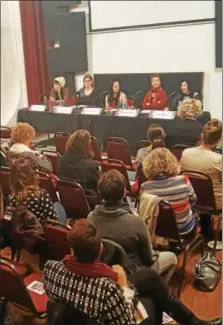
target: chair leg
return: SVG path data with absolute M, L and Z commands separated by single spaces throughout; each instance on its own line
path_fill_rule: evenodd
M 182 288 L 184 279 L 186 264 L 188 252 L 186 249 L 184 252 L 183 263 L 181 268 L 180 277 L 180 281 L 177 293 L 177 297 L 180 298 Z
M 11 251 L 11 259 L 13 262 L 16 254 L 16 249 L 14 247 L 10 247 Z
M 221 216 L 219 216 L 217 227 L 217 228 L 214 240 L 213 254 L 214 256 L 216 255 L 216 251 L 217 243 L 220 231 L 221 223 Z
M 4 320 L 6 312 L 6 302 L 4 298 L 2 296 L 0 299 L 0 324 L 4 324 Z
M 20 249 L 18 250 L 17 251 L 16 258 L 16 262 L 19 262 L 21 254 L 21 249 Z

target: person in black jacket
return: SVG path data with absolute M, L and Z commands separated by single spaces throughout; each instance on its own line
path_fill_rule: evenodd
M 99 106 L 99 97 L 95 87 L 95 85 L 93 77 L 91 74 L 85 74 L 84 78 L 83 79 L 83 87 L 78 91 L 77 96 L 77 105 L 96 107 Z
M 179 109 L 176 116 L 176 120 L 173 124 L 171 123 L 166 129 L 166 136 L 165 141 L 167 148 L 171 149 L 175 144 L 181 144 L 191 146 L 195 146 L 200 141 L 200 137 L 202 130 L 202 123 L 196 119 L 202 114 L 201 102 L 199 100 L 189 99 L 184 99 L 182 103 L 180 104 Z
M 176 111 L 181 102 L 185 99 L 193 99 L 200 100 L 201 102 L 201 97 L 199 93 L 191 90 L 190 84 L 188 80 L 182 80 L 180 83 L 180 93 L 176 94 L 173 99 L 171 105 L 171 110 Z M 202 106 L 202 103 L 201 104 Z
M 73 133 L 68 140 L 66 146 L 66 150 L 65 154 L 61 157 L 59 163 L 58 174 L 59 178 L 64 179 L 72 180 L 79 183 L 83 188 L 88 199 L 90 206 L 92 206 L 91 202 L 96 201 L 97 195 L 97 184 L 100 174 L 99 167 L 98 163 L 91 158 L 93 154 L 91 150 L 91 135 L 87 130 L 81 129 Z M 91 200 L 90 197 L 95 199 Z

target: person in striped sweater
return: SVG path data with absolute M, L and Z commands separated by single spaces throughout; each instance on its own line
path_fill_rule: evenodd
M 187 176 L 185 175 L 179 175 L 180 171 L 180 164 L 172 153 L 167 148 L 156 148 L 143 160 L 143 171 L 148 180 L 141 187 L 142 192 L 145 191 L 150 194 L 156 195 L 169 202 L 174 210 L 176 217 L 179 231 L 182 236 L 187 236 L 192 234 L 196 229 L 196 219 L 191 207 L 196 201 L 196 195 L 192 186 Z

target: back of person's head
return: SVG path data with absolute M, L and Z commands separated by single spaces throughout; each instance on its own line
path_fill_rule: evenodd
M 152 144 L 152 149 L 155 149 L 161 147 L 165 147 L 165 137 L 166 135 L 164 129 L 158 124 L 151 124 L 148 129 L 147 132 L 147 136 L 148 140 L 150 140 Z
M 180 164 L 175 156 L 166 148 L 159 148 L 152 150 L 152 152 L 144 158 L 143 163 L 143 170 L 146 177 L 151 180 L 155 179 L 159 176 L 175 176 L 179 174 L 180 170 Z
M 28 191 L 31 190 L 35 193 L 39 193 L 38 179 L 34 171 L 31 166 L 27 160 L 23 158 L 18 158 L 20 159 L 16 159 L 11 163 L 10 168 L 9 180 L 11 189 L 13 195 L 17 200 L 22 201 L 26 199 L 28 195 Z
M 97 260 L 100 254 L 101 250 L 101 241 L 99 233 L 97 229 L 94 224 L 87 219 L 78 219 L 74 224 L 71 231 L 68 235 L 68 241 L 73 251 L 74 256 L 79 263 L 92 263 Z
M 11 139 L 13 143 L 19 143 L 26 144 L 30 142 L 35 136 L 35 131 L 33 127 L 27 123 L 19 122 L 18 122 L 15 127 L 12 128 Z
M 76 131 L 69 137 L 69 138 L 66 144 L 66 151 L 69 152 L 75 152 L 83 155 L 86 154 L 90 156 L 91 154 L 91 137 L 90 133 L 86 130 L 85 129 L 81 129 Z
M 216 119 L 212 119 L 206 123 L 203 128 L 202 135 L 202 143 L 206 144 L 207 145 L 211 145 L 215 146 L 220 140 L 222 136 L 222 123 L 220 120 Z
M 195 119 L 195 120 L 201 115 L 202 111 L 202 104 L 200 100 L 197 100 L 189 98 L 185 98 L 180 104 L 178 107 L 178 116 L 183 119 Z
M 125 194 L 126 182 L 125 177 L 118 171 L 114 169 L 107 171 L 107 173 L 102 174 L 99 180 L 98 186 L 100 197 L 107 202 L 115 202 L 119 201 L 123 198 Z

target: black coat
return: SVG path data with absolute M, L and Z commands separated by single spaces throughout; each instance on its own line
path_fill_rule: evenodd
M 100 174 L 99 167 L 98 163 L 85 155 L 79 153 L 71 152 L 67 152 L 60 158 L 58 172 L 58 177 L 62 179 L 68 179 L 79 183 L 83 188 L 86 194 L 93 195 L 97 195 L 97 184 Z
M 198 141 L 200 140 L 200 136 L 202 131 L 202 125 L 200 122 L 190 119 L 185 119 L 183 120 L 179 119 L 173 124 L 166 128 L 166 136 L 165 140 L 166 146 L 170 149 L 173 145 L 178 144 L 182 144 L 191 146 L 195 146 Z

